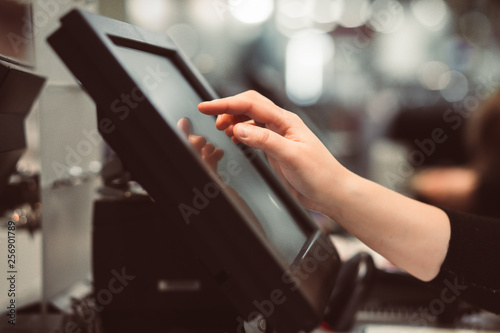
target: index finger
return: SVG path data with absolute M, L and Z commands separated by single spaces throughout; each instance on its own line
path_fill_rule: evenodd
M 284 127 L 285 117 L 285 111 L 277 106 L 267 98 L 254 91 L 248 91 L 234 96 L 201 103 L 198 106 L 199 111 L 208 115 L 213 115 L 230 114 L 236 116 L 246 116 L 256 121 L 256 122 L 265 124 L 276 130 L 278 132 Z

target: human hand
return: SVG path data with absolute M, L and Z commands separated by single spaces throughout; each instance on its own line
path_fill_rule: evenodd
M 201 103 L 198 107 L 201 112 L 210 115 L 218 115 L 216 125 L 219 130 L 224 130 L 226 135 L 251 147 L 264 151 L 277 175 L 295 198 L 305 207 L 322 213 L 330 217 L 367 245 L 404 270 L 424 281 L 430 281 L 436 277 L 447 252 L 450 236 L 450 224 L 447 214 L 440 209 L 409 198 L 355 175 L 342 166 L 330 153 L 317 137 L 311 132 L 298 116 L 279 107 L 258 93 L 250 91 L 232 97 Z
M 198 107 L 201 112 L 208 115 L 218 115 L 216 126 L 219 130 L 224 130 L 227 136 L 232 138 L 233 142 L 241 142 L 250 147 L 264 151 L 277 175 L 288 190 L 301 204 L 312 210 L 324 212 L 331 209 L 332 202 L 340 191 L 341 185 L 350 173 L 336 160 L 322 143 L 309 129 L 298 116 L 277 106 L 268 99 L 253 90 L 235 96 L 201 103 Z
M 210 169 L 217 174 L 217 167 L 218 163 L 222 158 L 224 154 L 223 150 L 215 147 L 212 143 L 207 142 L 206 137 L 191 134 L 191 127 L 188 118 L 183 118 L 178 121 L 177 125 L 187 137 L 190 143 L 201 156 L 204 161 L 209 165 Z M 264 230 L 258 221 L 252 210 L 248 206 L 247 204 L 234 189 L 228 186 L 224 189 L 231 193 L 234 199 L 239 202 L 240 206 L 254 224 L 257 229 L 263 236 L 267 238 Z
M 191 127 L 188 118 L 183 118 L 178 121 L 177 125 L 184 133 L 187 137 L 190 143 L 201 156 L 203 160 L 207 163 L 212 171 L 217 172 L 218 163 L 222 158 L 224 154 L 223 150 L 219 148 L 216 149 L 214 145 L 207 141 L 205 137 L 191 134 Z

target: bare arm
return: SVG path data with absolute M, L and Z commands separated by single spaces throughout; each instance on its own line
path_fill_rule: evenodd
M 205 114 L 218 115 L 216 126 L 236 141 L 240 141 L 251 147 L 264 151 L 276 173 L 283 183 L 299 202 L 308 208 L 322 213 L 332 218 L 352 234 L 392 262 L 416 277 L 425 281 L 433 279 L 438 273 L 447 252 L 450 235 L 450 225 L 447 215 L 440 209 L 408 198 L 360 177 L 346 169 L 334 158 L 320 141 L 295 114 L 280 108 L 258 93 L 250 91 L 236 96 L 199 104 L 199 110 Z M 256 122 L 265 126 L 256 126 Z

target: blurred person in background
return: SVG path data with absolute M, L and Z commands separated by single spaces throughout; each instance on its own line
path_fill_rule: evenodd
M 467 125 L 465 143 L 470 153 L 471 161 L 466 167 L 435 167 L 423 170 L 416 175 L 411 182 L 411 186 L 417 197 L 425 202 L 445 208 L 481 215 L 500 218 L 500 90 L 486 102 L 472 115 Z

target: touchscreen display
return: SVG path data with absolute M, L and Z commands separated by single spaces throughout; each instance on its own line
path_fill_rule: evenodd
M 201 114 L 196 107 L 202 101 L 200 97 L 184 78 L 175 65 L 166 57 L 120 46 L 116 48 L 118 58 L 147 97 L 170 125 L 178 131 L 180 135 L 190 142 L 191 148 L 201 155 L 203 160 L 226 184 L 230 193 L 241 203 L 239 208 L 245 210 L 256 218 L 259 230 L 263 231 L 266 237 L 289 263 L 293 262 L 306 241 L 306 236 L 301 230 L 280 199 L 269 186 L 252 164 L 248 160 L 243 151 L 228 138 L 224 133 L 216 129 L 214 117 Z

